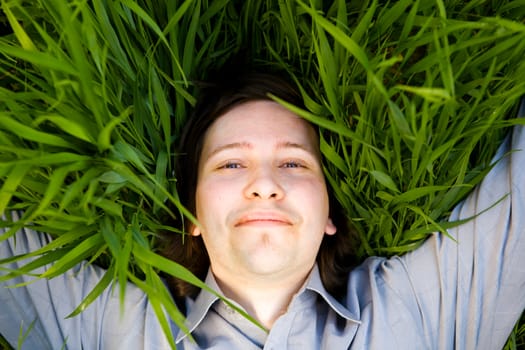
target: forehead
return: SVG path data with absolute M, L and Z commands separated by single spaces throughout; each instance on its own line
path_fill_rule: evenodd
M 243 103 L 229 110 L 215 120 L 204 136 L 204 142 L 203 153 L 207 153 L 224 144 L 235 143 L 270 145 L 271 144 L 295 144 L 317 155 L 319 151 L 318 135 L 312 126 L 306 121 L 276 102 L 265 100 L 258 100 Z

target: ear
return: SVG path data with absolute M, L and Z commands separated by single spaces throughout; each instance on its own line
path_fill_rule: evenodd
M 198 225 L 192 224 L 190 230 L 191 235 L 194 236 L 199 236 L 201 235 L 201 231 Z
M 336 233 L 337 229 L 337 228 L 332 221 L 332 219 L 331 218 L 327 218 L 327 220 L 324 232 L 328 235 L 333 235 Z

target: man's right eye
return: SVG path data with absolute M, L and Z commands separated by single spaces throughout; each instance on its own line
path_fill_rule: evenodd
M 237 162 L 228 162 L 219 167 L 221 169 L 237 169 L 242 168 L 241 164 Z

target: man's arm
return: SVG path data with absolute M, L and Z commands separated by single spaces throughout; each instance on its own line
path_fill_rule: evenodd
M 483 181 L 452 213 L 450 221 L 473 219 L 449 231 L 453 239 L 436 233 L 419 249 L 402 257 L 401 262 L 406 270 L 415 296 L 413 305 L 428 333 L 435 349 L 501 349 L 525 306 L 525 128 L 517 125 L 495 155 L 496 164 Z M 525 102 L 521 109 L 521 115 L 525 114 Z
M 79 315 L 71 318 L 66 318 L 82 301 L 100 280 L 105 272 L 103 269 L 87 264 L 82 264 L 64 274 L 50 280 L 21 276 L 0 284 L 0 333 L 16 348 L 19 341 L 23 340 L 21 349 L 61 349 L 65 343 L 71 349 L 143 349 L 151 343 L 152 349 L 167 346 L 162 331 L 146 297 L 140 289 L 130 284 L 127 286 L 125 303 L 122 314 L 117 290 L 108 289 Z M 30 230 L 22 229 L 12 238 L 0 242 L 0 258 L 5 258 L 37 250 L 49 242 L 50 237 Z M 16 269 L 27 261 L 1 266 L 0 275 L 5 275 L 8 269 Z M 22 287 L 11 288 L 13 285 L 32 282 Z
M 427 239 L 421 247 L 401 257 L 368 259 L 350 274 L 347 302 L 351 309 L 359 310 L 362 323 L 353 342 L 371 349 L 379 348 L 420 349 L 501 349 L 525 306 L 525 127 L 517 126 L 502 144 L 494 158 L 496 163 L 484 179 L 465 200 L 455 207 L 449 221 L 467 221 L 448 231 L 448 236 L 437 232 Z M 525 102 L 519 115 L 525 115 Z

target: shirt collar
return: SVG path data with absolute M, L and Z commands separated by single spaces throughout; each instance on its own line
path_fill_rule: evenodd
M 359 318 L 356 313 L 346 307 L 340 302 L 335 298 L 327 292 L 322 282 L 319 270 L 317 263 L 313 268 L 305 285 L 305 289 L 312 291 L 318 294 L 338 315 L 347 320 L 355 322 L 360 323 Z
M 359 318 L 350 310 L 341 304 L 340 302 L 327 292 L 322 282 L 317 264 L 315 264 L 306 282 L 304 287 L 298 294 L 304 293 L 305 289 L 311 291 L 319 295 L 338 315 L 347 320 L 360 323 Z M 212 306 L 220 298 L 206 290 L 202 290 L 194 301 L 187 297 L 186 302 L 187 317 L 185 322 L 190 334 L 194 331 L 206 316 Z M 223 295 L 210 269 L 209 269 L 205 282 L 211 289 Z M 184 331 L 179 330 L 176 340 L 176 344 L 184 339 L 187 335 Z
M 196 299 L 186 298 L 186 308 L 187 312 L 185 324 L 191 334 L 197 326 L 201 323 L 212 306 L 219 298 L 218 296 L 206 290 L 201 290 Z M 220 294 L 223 295 L 210 269 L 205 280 L 205 284 Z M 188 335 L 183 330 L 179 330 L 176 340 L 177 344 Z

